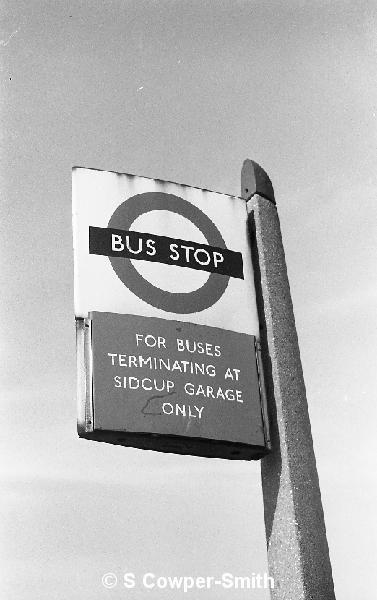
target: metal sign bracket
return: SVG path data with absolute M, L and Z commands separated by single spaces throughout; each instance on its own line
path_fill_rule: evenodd
M 90 433 L 94 431 L 93 389 L 92 366 L 92 330 L 90 318 L 76 318 L 76 349 L 77 371 L 77 400 L 78 414 L 77 427 L 79 435 Z

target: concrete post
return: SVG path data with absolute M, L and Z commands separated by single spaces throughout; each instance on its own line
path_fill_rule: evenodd
M 272 452 L 263 459 L 261 464 L 265 523 L 269 570 L 275 584 L 270 594 L 273 600 L 334 600 L 335 596 L 319 485 L 298 342 L 279 222 L 272 185 L 265 171 L 253 161 L 247 159 L 243 164 L 241 178 L 241 196 L 247 201 L 260 326 L 262 358 L 265 375 L 270 419 Z

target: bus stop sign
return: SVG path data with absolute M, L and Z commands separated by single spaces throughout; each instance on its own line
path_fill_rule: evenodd
M 258 348 L 259 331 L 247 226 L 246 205 L 241 199 L 185 186 L 122 174 L 78 168 L 73 171 L 73 212 L 75 267 L 75 306 L 77 333 L 79 435 L 89 439 L 168 452 L 243 459 L 260 458 L 269 450 L 268 428 Z

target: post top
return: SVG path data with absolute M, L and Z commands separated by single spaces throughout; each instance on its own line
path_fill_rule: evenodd
M 241 197 L 248 201 L 253 195 L 257 194 L 265 198 L 270 201 L 276 206 L 273 187 L 270 178 L 261 166 L 251 159 L 246 159 L 243 163 L 241 174 Z

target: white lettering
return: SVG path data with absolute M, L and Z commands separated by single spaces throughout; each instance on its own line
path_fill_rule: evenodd
M 178 245 L 176 244 L 170 244 L 170 250 L 172 254 L 170 254 L 170 259 L 175 261 L 179 260 L 179 252 L 177 251 Z M 173 254 L 174 252 L 174 256 Z
M 218 357 L 221 356 L 221 346 L 215 346 L 210 343 L 206 343 L 199 341 L 191 340 L 187 339 L 183 340 L 178 338 L 176 339 L 177 345 L 177 350 L 180 352 L 186 351 L 190 353 L 205 354 L 208 356 L 214 356 Z
M 127 355 L 123 354 L 119 354 L 118 357 L 119 366 L 127 366 Z
M 135 588 L 136 583 L 135 580 L 135 574 L 133 573 L 125 573 L 124 576 L 124 587 L 128 588 L 126 589 L 131 589 Z
M 168 583 L 167 578 L 162 576 L 160 576 L 157 580 L 157 587 L 161 589 L 163 589 L 167 587 Z
M 211 257 L 207 251 L 203 249 L 197 249 L 196 251 L 195 249 L 194 256 L 195 260 L 202 266 L 207 265 L 210 263 L 211 259 Z M 205 255 L 205 259 L 201 261 L 198 256 L 199 253 L 201 253 Z
M 227 368 L 224 378 L 227 379 L 229 378 L 233 380 L 233 374 L 231 369 L 229 368 Z
M 184 388 L 185 392 L 189 395 L 191 396 L 194 395 L 195 392 L 193 384 L 189 383 L 185 383 Z
M 222 576 L 221 581 L 222 579 L 222 587 L 226 588 L 224 589 L 229 589 L 233 587 L 233 575 L 230 573 L 223 573 Z
M 174 405 L 170 403 L 166 402 L 162 406 L 162 410 L 164 414 L 169 415 L 181 416 L 186 417 L 197 419 L 201 419 L 204 407 L 199 407 L 195 405 L 193 406 L 182 404 L 184 405 L 176 404 Z
M 242 395 L 242 391 L 240 390 L 236 390 L 236 401 L 242 403 L 243 403 Z
M 153 256 L 156 254 L 155 241 L 150 239 L 149 238 L 146 242 L 147 250 L 146 249 L 146 254 Z
M 140 342 L 144 342 L 144 343 L 147 347 L 152 348 L 156 347 L 161 348 L 161 347 L 166 348 L 166 340 L 164 337 L 158 336 L 157 338 L 151 334 L 143 335 L 145 334 L 136 334 L 136 342 L 138 347 L 139 343 Z
M 173 414 L 174 412 L 174 408 L 172 404 L 166 402 L 162 404 L 162 410 L 164 413 L 165 414 Z
M 190 589 L 194 587 L 194 585 L 195 581 L 194 581 L 193 577 L 186 576 L 185 578 L 184 576 L 184 592 L 186 592 Z
M 198 414 L 198 418 L 201 419 L 202 412 L 204 408 L 204 407 L 199 408 L 196 406 L 193 407 L 197 410 Z
M 235 589 L 250 589 L 251 585 L 251 581 L 250 577 L 246 577 L 236 576 L 234 578 L 234 585 Z
M 128 385 L 129 389 L 138 389 L 140 384 L 140 382 L 137 377 L 132 376 L 128 378 Z M 126 379 L 125 377 L 124 379 Z
M 137 390 L 137 389 L 141 388 L 146 391 L 155 390 L 161 392 L 166 391 L 169 395 L 174 388 L 174 382 L 170 380 L 160 379 L 152 379 L 147 377 L 140 379 L 134 376 L 126 377 L 114 376 L 114 387 L 122 387 L 125 389 Z
M 130 237 L 128 234 L 126 237 L 126 246 L 130 253 L 131 252 L 133 254 L 139 254 L 143 249 L 143 242 L 142 238 L 138 238 L 138 248 L 137 250 L 133 250 L 131 247 L 130 242 Z
M 190 250 L 194 250 L 194 247 L 187 246 L 183 245 L 180 247 L 186 251 L 186 262 L 189 263 L 190 261 Z
M 110 356 L 112 361 L 112 366 L 116 365 L 115 364 L 115 358 L 117 355 L 118 354 L 108 353 L 108 356 Z
M 239 369 L 231 368 L 227 368 L 224 378 L 226 379 L 230 379 L 229 378 L 233 380 L 238 381 L 239 379 L 240 370 Z
M 214 251 L 213 255 L 214 265 L 216 269 L 218 265 L 218 264 L 224 262 L 224 256 L 218 252 L 216 251 Z
M 120 235 L 112 234 L 112 251 L 123 251 L 124 249 L 124 245 L 122 242 L 122 238 Z
M 148 589 L 152 589 L 155 587 L 154 578 L 155 580 L 155 574 L 151 573 L 147 573 L 143 575 L 143 585 Z M 149 582 L 150 579 L 154 580 L 152 582 Z
M 234 390 L 230 388 L 224 389 L 220 386 L 214 390 L 213 386 L 205 386 L 201 384 L 194 384 L 190 382 L 186 382 L 184 385 L 184 390 L 187 395 L 192 396 L 201 396 L 207 398 L 217 399 L 232 401 L 236 400 L 238 402 L 243 403 L 242 394 L 242 390 Z

